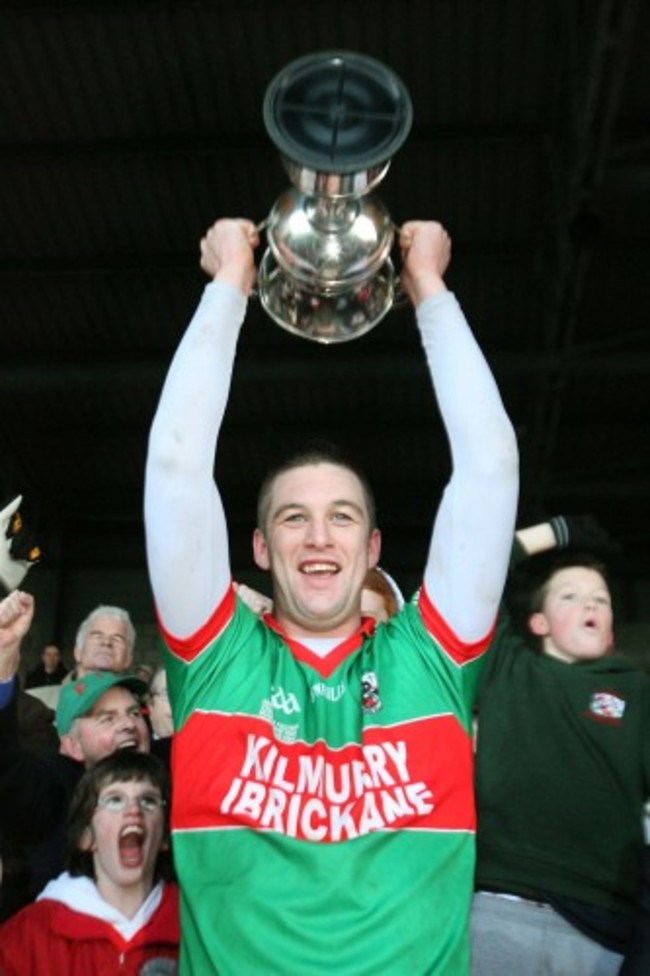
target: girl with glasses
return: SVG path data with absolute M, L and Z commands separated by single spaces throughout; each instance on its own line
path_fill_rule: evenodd
M 118 971 L 125 976 L 140 976 L 144 973 L 176 974 L 179 934 L 177 885 L 165 879 L 171 877 L 168 835 L 169 780 L 164 766 L 156 756 L 127 751 L 110 755 L 87 771 L 77 786 L 70 811 L 68 870 L 46 886 L 39 898 L 0 927 L 0 971 L 5 976 L 84 976 Z

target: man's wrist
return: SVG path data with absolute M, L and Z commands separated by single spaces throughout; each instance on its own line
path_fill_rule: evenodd
M 434 295 L 439 295 L 447 292 L 447 287 L 442 277 L 428 272 L 417 275 L 413 275 L 410 280 L 409 289 L 413 303 L 416 307 L 428 298 Z
M 549 521 L 540 523 L 517 530 L 516 537 L 529 556 L 534 555 L 554 549 L 557 545 L 557 538 Z
M 13 650 L 3 648 L 0 660 L 0 682 L 8 682 L 12 681 L 18 671 L 20 660 L 20 645 Z
M 222 265 L 215 275 L 213 280 L 226 283 L 240 291 L 244 296 L 248 297 L 252 288 L 254 280 L 255 270 L 236 262 Z

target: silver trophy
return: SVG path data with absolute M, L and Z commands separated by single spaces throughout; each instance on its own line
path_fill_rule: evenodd
M 348 51 L 322 51 L 292 62 L 275 77 L 265 92 L 264 119 L 269 136 L 278 148 L 292 186 L 277 199 L 265 223 L 268 246 L 258 268 L 258 294 L 265 311 L 278 325 L 304 338 L 327 344 L 353 340 L 375 327 L 393 306 L 396 293 L 396 273 L 390 257 L 396 231 L 387 209 L 372 193 L 389 169 L 392 156 L 403 143 L 412 125 L 412 104 L 407 90 L 395 73 L 371 57 Z

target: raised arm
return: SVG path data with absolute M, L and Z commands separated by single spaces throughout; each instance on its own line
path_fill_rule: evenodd
M 149 438 L 145 487 L 145 524 L 149 574 L 160 619 L 168 631 L 179 637 L 187 637 L 203 625 L 222 599 L 230 583 L 227 529 L 221 500 L 214 481 L 214 468 L 217 439 L 227 403 L 238 335 L 245 314 L 247 298 L 255 279 L 253 248 L 260 242 L 254 224 L 245 220 L 219 220 L 201 241 L 201 266 L 214 280 L 207 288 L 174 357 L 165 382 Z
M 518 487 L 518 456 L 515 435 L 504 408 L 494 378 L 454 296 L 446 289 L 443 278 L 450 255 L 449 237 L 439 224 L 413 222 L 403 226 L 400 240 L 404 264 L 402 283 L 416 308 L 417 319 L 436 396 L 449 441 L 453 471 L 437 513 L 425 574 L 425 586 L 431 601 L 453 632 L 462 640 L 470 642 L 484 638 L 494 624 L 506 576 L 515 523 Z
M 0 602 L 0 683 L 11 682 L 18 671 L 20 660 L 20 650 L 23 639 L 31 625 L 34 612 L 34 599 L 32 595 L 15 589 L 11 594 Z

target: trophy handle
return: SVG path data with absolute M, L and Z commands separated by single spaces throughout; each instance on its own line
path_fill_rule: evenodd
M 402 287 L 400 280 L 399 273 L 396 273 L 393 302 L 392 308 L 396 309 L 400 309 L 405 307 L 410 304 L 410 299 Z M 399 239 L 402 233 L 402 227 L 394 222 L 392 225 L 396 243 L 399 245 Z

